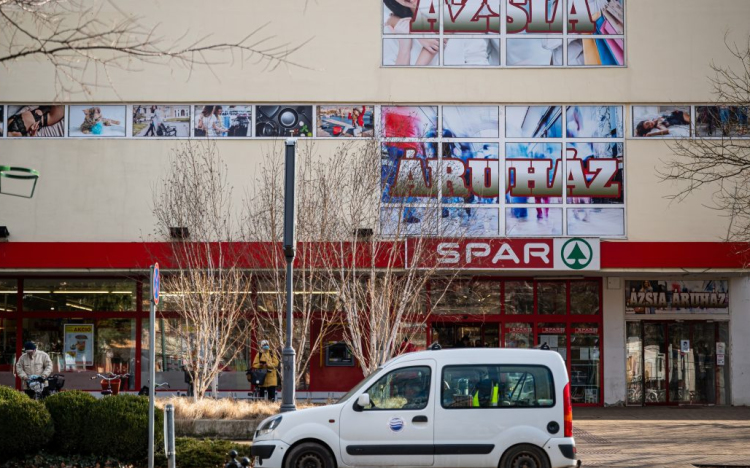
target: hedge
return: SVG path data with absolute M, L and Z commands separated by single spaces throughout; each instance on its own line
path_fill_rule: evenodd
M 0 460 L 5 460 L 14 457 L 38 451 L 46 445 L 53 436 L 54 428 L 52 417 L 43 403 L 26 398 L 0 400 Z
M 96 403 L 97 399 L 89 393 L 77 390 L 59 392 L 45 399 L 44 403 L 51 415 L 54 422 L 55 432 L 52 441 L 51 448 L 58 453 L 66 454 L 81 453 L 85 446 L 84 439 L 84 428 L 92 422 L 90 415 L 92 406 Z
M 225 440 L 219 440 L 183 438 L 177 438 L 175 442 L 176 448 L 176 465 L 180 468 L 223 468 L 229 460 L 228 453 L 232 450 L 236 450 L 239 454 L 238 460 L 245 456 L 250 457 L 250 446 L 238 444 Z
M 23 392 L 18 391 L 8 386 L 0 385 L 0 401 L 9 400 L 17 401 L 22 400 L 26 400 L 31 399 Z
M 116 396 L 110 396 L 99 399 L 91 407 L 88 421 L 83 431 L 84 437 L 84 449 L 96 455 L 109 456 L 124 461 L 138 462 L 147 458 L 148 450 L 148 397 L 142 396 L 121 394 Z M 155 416 L 155 445 L 157 449 L 163 446 L 163 412 L 156 407 Z

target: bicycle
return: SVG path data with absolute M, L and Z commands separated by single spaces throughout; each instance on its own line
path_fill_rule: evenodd
M 109 376 L 97 373 L 95 376 L 91 377 L 91 381 L 99 378 L 107 382 L 107 387 L 101 391 L 101 395 L 106 396 L 116 395 L 119 394 L 121 380 L 126 377 L 130 377 L 130 374 L 120 374 L 108 373 Z M 116 383 L 113 389 L 113 382 L 117 382 Z
M 144 385 L 140 390 L 138 394 L 140 396 L 148 396 L 150 388 L 146 385 Z M 164 382 L 162 383 L 157 383 L 155 386 L 156 390 L 157 389 L 164 387 L 171 388 L 168 382 Z
M 55 374 L 47 378 L 37 375 L 30 376 L 27 383 L 29 390 L 26 391 L 28 395 L 35 400 L 39 401 L 44 399 L 59 392 L 64 385 L 65 377 L 61 374 Z

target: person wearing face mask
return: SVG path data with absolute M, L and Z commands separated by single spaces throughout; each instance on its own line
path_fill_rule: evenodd
M 266 369 L 267 373 L 263 385 L 260 386 L 259 391 L 260 398 L 267 398 L 271 401 L 275 401 L 276 389 L 278 384 L 277 369 L 279 365 L 279 360 L 275 352 L 271 350 L 268 340 L 262 340 L 259 353 L 254 357 L 252 369 Z
M 35 343 L 29 341 L 24 344 L 24 352 L 17 362 L 15 367 L 17 376 L 23 381 L 27 393 L 32 392 L 28 388 L 28 381 L 32 375 L 37 375 L 46 378 L 51 375 L 53 368 L 52 362 L 48 354 L 42 351 L 38 350 Z M 45 381 L 45 386 L 47 385 Z

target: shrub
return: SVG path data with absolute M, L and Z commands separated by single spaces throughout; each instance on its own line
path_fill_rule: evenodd
M 23 392 L 18 391 L 10 387 L 6 386 L 0 385 L 0 401 L 11 400 L 15 401 L 22 400 L 26 400 L 30 398 Z
M 43 400 L 54 421 L 55 433 L 53 437 L 51 447 L 57 452 L 67 454 L 80 453 L 84 446 L 84 428 L 91 423 L 90 416 L 91 407 L 98 401 L 91 394 L 77 390 L 58 393 Z
M 5 460 L 13 456 L 19 456 L 40 450 L 48 443 L 54 432 L 53 419 L 43 403 L 26 398 L 0 400 L 0 460 Z
M 223 468 L 225 464 L 229 459 L 227 455 L 230 450 L 236 450 L 240 455 L 238 459 L 245 456 L 250 456 L 250 446 L 236 444 L 230 441 L 203 439 L 203 440 L 188 438 L 177 438 L 175 442 L 176 446 L 176 465 L 181 468 Z
M 78 468 L 133 468 L 133 465 L 123 463 L 108 457 L 102 457 L 90 455 L 67 455 L 53 454 L 44 451 L 23 457 L 18 457 L 4 462 L 0 462 L 0 468 L 69 468 L 73 467 Z
M 121 395 L 105 397 L 98 400 L 91 406 L 89 420 L 84 429 L 84 435 L 85 449 L 97 455 L 105 455 L 124 461 L 141 461 L 148 457 L 148 397 L 122 394 Z M 157 450 L 163 445 L 163 412 L 157 408 L 155 412 L 155 446 Z

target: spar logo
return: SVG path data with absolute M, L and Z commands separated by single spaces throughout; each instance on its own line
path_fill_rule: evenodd
M 586 240 L 579 238 L 573 238 L 564 243 L 560 253 L 563 262 L 569 269 L 578 270 L 586 268 L 591 262 L 593 258 L 593 250 L 591 245 Z

